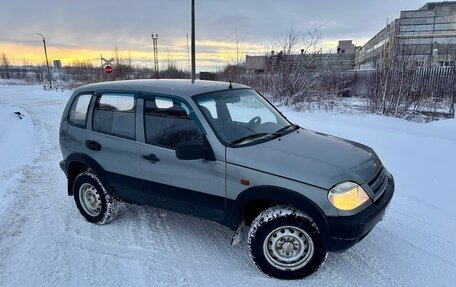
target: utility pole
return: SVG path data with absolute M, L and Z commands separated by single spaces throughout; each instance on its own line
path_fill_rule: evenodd
M 36 34 L 40 36 L 41 36 L 43 42 L 45 55 L 47 68 L 48 73 L 48 77 L 50 88 L 51 90 L 52 88 L 52 78 L 48 61 L 47 51 L 45 39 L 43 35 L 39 33 Z
M 193 84 L 194 82 L 196 77 L 196 73 L 195 54 L 195 2 L 196 1 L 192 0 L 191 15 L 191 80 Z
M 151 37 L 153 41 L 153 48 L 154 58 L 154 62 L 155 78 L 158 79 L 159 79 L 159 73 L 158 56 L 158 34 L 151 33 Z

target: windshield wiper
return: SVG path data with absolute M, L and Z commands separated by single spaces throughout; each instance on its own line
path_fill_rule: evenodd
M 230 143 L 230 145 L 233 145 L 238 144 L 245 141 L 249 140 L 253 140 L 254 139 L 259 138 L 270 135 L 269 133 L 255 133 L 257 134 L 253 134 L 242 137 Z
M 287 130 L 291 128 L 293 128 L 293 130 L 299 129 L 300 127 L 300 126 L 295 124 L 291 124 L 291 125 L 286 126 L 280 129 L 273 133 L 273 135 L 280 136 L 284 135 Z
M 294 128 L 291 130 L 295 130 L 300 128 L 300 126 L 298 125 L 292 124 L 280 129 L 273 133 L 257 133 L 245 136 L 231 142 L 230 145 L 235 145 L 243 142 L 249 140 L 251 140 L 268 136 L 277 137 L 283 136 L 290 128 Z

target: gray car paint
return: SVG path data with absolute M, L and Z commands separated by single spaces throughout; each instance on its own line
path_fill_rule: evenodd
M 186 190 L 190 190 L 225 198 L 226 197 L 225 182 L 225 161 L 215 160 L 216 161 L 202 159 L 196 160 L 184 161 L 177 159 L 174 149 L 144 143 L 146 142 L 143 136 L 139 144 L 140 152 L 141 155 L 155 154 L 161 161 L 153 163 L 147 160 L 141 159 L 142 176 L 145 181 L 150 181 L 172 186 Z M 144 121 L 137 122 L 142 135 L 144 135 Z M 144 103 L 144 99 L 138 99 L 139 106 L 143 107 Z M 142 120 L 142 111 L 142 107 L 138 114 Z M 167 98 L 165 95 L 159 95 L 163 98 Z M 147 199 L 147 190 L 145 190 L 145 195 Z
M 95 160 L 108 172 L 135 178 L 141 178 L 142 174 L 139 155 L 139 143 L 134 140 L 127 139 L 92 131 L 92 116 L 87 116 L 87 129 L 80 128 L 69 124 L 67 130 L 68 138 L 74 138 L 78 139 L 78 146 L 81 151 Z M 143 195 L 141 190 L 137 190 L 124 188 L 118 188 L 117 191 L 119 196 L 132 202 L 141 202 Z M 102 151 L 93 151 L 86 146 L 86 141 L 93 141 L 98 142 L 101 146 Z M 88 110 L 88 115 L 93 115 L 93 111 L 95 103 L 95 97 L 93 97 Z
M 244 191 L 253 186 L 276 186 L 297 192 L 303 195 L 314 202 L 324 213 L 327 216 L 338 216 L 339 214 L 337 210 L 329 201 L 327 197 L 328 191 L 324 189 L 297 181 L 288 179 L 283 177 L 267 173 L 257 170 L 228 163 L 226 170 L 226 176 L 227 198 L 234 200 Z M 249 186 L 242 185 L 239 179 L 246 179 L 250 182 Z M 358 212 L 365 208 L 365 205 L 362 209 L 356 210 Z
M 343 181 L 352 181 L 363 184 L 376 175 L 380 167 L 375 165 L 376 157 L 370 148 L 361 145 L 353 142 L 327 135 L 303 129 L 298 130 L 280 138 L 256 145 L 239 148 L 227 148 L 227 162 L 265 172 L 320 187 L 328 190 Z M 372 162 L 372 164 L 365 165 L 363 164 Z M 355 168 L 361 166 L 365 168 Z

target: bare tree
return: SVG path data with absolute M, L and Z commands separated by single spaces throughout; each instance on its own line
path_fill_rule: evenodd
M 35 67 L 34 68 L 34 73 L 36 81 L 40 83 L 43 83 L 45 72 L 44 63 Z
M 272 81 L 272 95 L 275 100 L 283 101 L 285 105 L 294 104 L 311 99 L 311 90 L 318 84 L 318 78 L 317 63 L 321 54 L 321 49 L 317 49 L 317 44 L 321 38 L 321 34 L 317 28 L 313 31 L 306 34 L 299 33 L 292 27 L 282 40 L 279 40 L 279 45 L 282 49 L 277 56 L 272 55 L 270 63 L 271 67 Z
M 4 53 L 2 53 L 2 57 L 0 66 L 1 70 L 0 73 L 0 77 L 6 79 L 10 79 L 11 77 L 11 72 L 10 70 L 11 66 L 8 58 L 6 54 Z
M 278 52 L 273 51 L 265 56 L 265 74 L 259 74 L 247 73 L 245 67 L 230 64 L 223 69 L 219 74 L 220 80 L 231 80 L 235 79 L 241 83 L 246 84 L 265 94 L 275 102 L 279 102 L 285 105 L 291 105 L 297 108 L 301 108 L 303 104 L 320 106 L 331 96 L 339 94 L 339 90 L 350 89 L 347 87 L 351 84 L 350 76 L 339 76 L 329 71 L 323 69 L 323 64 L 322 51 L 318 46 L 321 36 L 320 29 L 317 26 L 313 31 L 306 33 L 301 33 L 292 28 L 287 33 L 283 38 L 279 39 L 275 45 L 273 45 Z M 327 76 L 335 76 L 334 81 L 328 81 Z M 237 78 L 232 75 L 239 75 Z
M 409 54 L 413 51 L 406 51 L 408 48 L 397 43 L 397 39 L 392 38 L 390 41 L 386 42 L 383 56 L 380 62 L 377 63 L 376 70 L 370 74 L 370 94 L 367 99 L 367 106 L 371 112 L 396 117 L 412 118 L 418 110 L 422 108 L 425 85 L 416 85 L 418 79 L 424 75 L 419 72 L 415 58 Z
M 159 73 L 159 78 L 164 79 L 187 79 L 190 77 L 189 73 L 180 68 L 172 58 L 168 51 L 168 57 L 167 66 L 165 70 L 160 70 Z
M 132 64 L 131 53 L 129 52 L 127 57 L 125 57 L 123 52 L 119 50 L 117 46 L 114 49 L 114 54 L 113 56 L 114 60 L 114 64 L 112 76 L 108 78 L 121 80 L 124 79 L 128 79 L 133 78 L 133 68 Z
M 453 44 L 451 50 L 449 54 L 450 55 L 451 77 L 453 80 L 450 81 L 450 85 L 451 93 L 449 105 L 449 112 L 452 117 L 452 118 L 456 118 L 456 45 Z
M 67 65 L 62 68 L 61 79 L 68 88 L 75 88 L 83 84 L 97 82 L 101 80 L 100 69 L 99 65 L 95 66 L 90 60 L 75 60 L 71 65 Z
M 225 77 L 230 80 L 234 82 L 242 82 L 245 75 L 245 67 L 243 66 L 244 60 L 246 53 L 246 47 L 243 38 L 239 35 L 237 25 L 236 28 L 235 40 L 233 50 L 229 54 L 228 65 L 223 71 Z

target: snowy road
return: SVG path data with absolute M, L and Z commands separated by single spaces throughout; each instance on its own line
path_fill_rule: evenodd
M 133 207 L 116 220 L 105 226 L 97 226 L 85 222 L 78 212 L 72 199 L 66 195 L 66 180 L 58 164 L 61 159 L 57 138 L 60 116 L 69 94 L 58 92 L 44 92 L 37 86 L 0 87 L 0 113 L 10 111 L 4 107 L 14 105 L 25 111 L 25 119 L 34 123 L 33 136 L 23 152 L 32 152 L 30 160 L 21 166 L 8 166 L 7 170 L 0 169 L 0 200 L 8 199 L 7 203 L 0 206 L 0 286 L 268 286 L 453 286 L 456 279 L 456 190 L 454 186 L 456 155 L 456 120 L 423 125 L 390 118 L 350 116 L 321 113 L 297 113 L 285 110 L 285 114 L 293 121 L 305 127 L 360 141 L 373 147 L 380 155 L 396 179 L 397 191 L 387 216 L 361 243 L 343 254 L 330 254 L 324 266 L 314 275 L 304 280 L 289 282 L 272 279 L 265 276 L 250 263 L 245 245 L 231 247 L 229 243 L 232 232 L 226 228 L 208 221 L 148 207 Z M 6 160 L 9 150 L 0 150 L 0 166 L 7 166 Z M 10 142 L 0 130 L 0 143 Z M 1 129 L 9 129 L 4 125 L 0 125 Z

